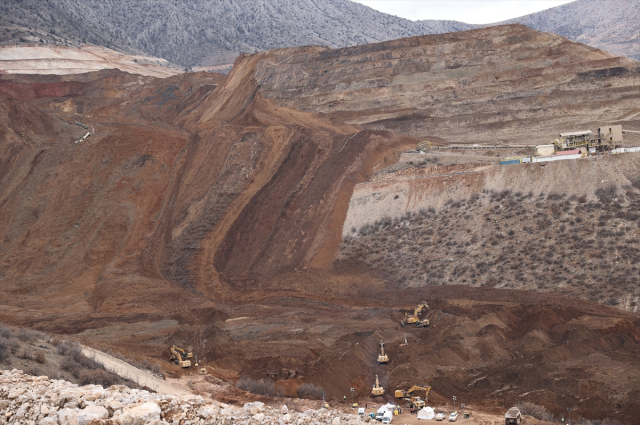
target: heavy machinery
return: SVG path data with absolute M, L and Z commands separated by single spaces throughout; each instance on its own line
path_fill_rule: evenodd
M 404 318 L 401 322 L 402 327 L 403 325 L 404 327 L 405 323 L 409 324 L 413 324 L 419 322 L 420 322 L 420 320 L 419 316 L 423 309 L 429 309 L 428 305 L 427 305 L 426 301 L 424 301 L 415 309 L 413 314 L 407 313 L 406 312 Z
M 426 387 L 414 385 L 407 390 L 395 390 L 395 398 L 403 398 L 407 399 L 420 398 L 418 397 L 414 397 L 413 394 L 416 390 L 425 391 L 424 400 L 428 401 L 428 397 L 431 390 L 431 386 Z
M 384 388 L 379 385 L 378 375 L 376 375 L 376 380 L 375 384 L 372 388 L 372 396 L 376 397 L 377 396 L 383 396 L 385 391 Z
M 381 353 L 378 357 L 378 363 L 383 364 L 387 364 L 389 361 L 388 355 L 385 354 L 384 349 L 384 344 L 381 339 Z
M 516 407 L 512 407 L 506 412 L 505 417 L 505 425 L 518 425 L 522 422 L 521 414 L 520 410 Z
M 173 361 L 177 365 L 179 365 L 183 368 L 187 368 L 191 367 L 191 359 L 194 357 L 192 353 L 188 352 L 181 348 L 174 345 L 170 348 L 172 355 L 169 361 Z

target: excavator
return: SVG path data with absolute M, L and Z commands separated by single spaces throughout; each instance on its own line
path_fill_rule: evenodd
M 169 361 L 173 361 L 176 365 L 180 365 L 183 368 L 189 368 L 191 365 L 191 361 L 190 359 L 194 358 L 193 353 L 187 352 L 183 349 L 174 345 L 170 349 L 172 355 Z
M 413 314 L 405 313 L 404 319 L 400 322 L 403 327 L 405 323 L 409 324 L 413 324 L 415 323 L 417 327 L 424 327 L 429 325 L 428 318 L 424 321 L 420 321 L 419 316 L 423 309 L 429 309 L 429 308 L 425 300 L 415 309 Z
M 414 385 L 410 389 L 406 390 L 395 390 L 395 398 L 409 398 L 412 402 L 414 398 L 415 399 L 420 399 L 420 397 L 414 397 L 413 392 L 417 390 L 421 390 L 425 392 L 424 400 L 428 401 L 428 397 L 431 390 L 431 386 L 426 387 Z
M 376 375 L 376 382 L 372 389 L 372 395 L 375 397 L 384 395 L 385 390 L 384 389 L 384 388 L 379 385 L 378 375 Z
M 381 339 L 381 353 L 378 357 L 378 363 L 383 364 L 387 364 L 389 361 L 388 355 L 385 354 L 384 349 L 384 344 Z

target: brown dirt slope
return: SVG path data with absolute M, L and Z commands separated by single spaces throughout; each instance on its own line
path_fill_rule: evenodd
M 355 190 L 421 140 L 411 136 L 429 106 L 435 135 L 489 140 L 497 132 L 532 135 L 541 126 L 575 126 L 594 121 L 637 120 L 638 73 L 634 63 L 516 25 L 439 36 L 421 37 L 340 50 L 303 47 L 240 57 L 229 75 L 183 74 L 160 80 L 111 70 L 74 76 L 9 76 L 0 82 L 0 320 L 67 334 L 138 356 L 164 357 L 167 344 L 176 343 L 195 349 L 224 376 L 285 377 L 282 370 L 295 370 L 298 379 L 324 386 L 329 395 L 338 396 L 352 384 L 364 397 L 376 371 L 389 389 L 408 384 L 410 379 L 433 382 L 436 394 L 479 396 L 508 407 L 516 397 L 538 402 L 560 411 L 566 407 L 557 397 L 570 391 L 591 417 L 633 417 L 638 325 L 636 315 L 582 300 L 530 291 L 450 286 L 411 289 L 390 274 L 405 272 L 390 266 L 381 274 L 363 253 L 346 267 L 335 263 Z M 445 326 L 415 332 L 400 328 L 401 311 L 424 299 L 438 301 L 431 308 Z M 380 337 L 397 346 L 404 332 L 413 334 L 408 356 L 392 350 L 394 361 L 389 369 L 373 364 Z M 618 368 L 622 362 L 630 378 L 619 386 L 613 381 L 600 382 L 598 372 Z M 580 378 L 570 376 L 569 367 L 591 371 Z M 565 334 L 572 336 L 579 349 L 567 351 Z M 519 73 L 519 65 L 536 68 L 539 74 Z M 527 365 L 533 365 L 537 378 L 527 382 Z M 596 396 L 592 390 L 600 384 L 607 388 Z M 88 131 L 91 137 L 79 143 L 74 142 Z M 625 202 L 635 202 L 634 194 L 625 195 Z M 407 247 L 421 241 L 407 238 Z M 471 300 L 474 307 L 457 307 Z

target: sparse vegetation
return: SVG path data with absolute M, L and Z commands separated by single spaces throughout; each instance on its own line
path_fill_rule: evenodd
M 248 377 L 243 377 L 236 383 L 236 387 L 244 391 L 259 395 L 270 396 L 281 396 L 282 392 L 280 388 L 276 387 L 275 383 L 269 380 L 264 379 L 254 380 Z
M 302 398 L 321 398 L 323 395 L 323 389 L 310 383 L 303 383 L 297 390 L 298 396 Z
M 634 232 L 639 229 L 640 194 L 630 186 L 621 190 L 614 185 L 594 191 L 595 203 L 582 196 L 568 197 L 562 193 L 534 194 L 509 191 L 484 191 L 465 200 L 449 199 L 441 210 L 422 210 L 394 218 L 387 217 L 353 230 L 344 238 L 337 265 L 357 262 L 366 264 L 384 274 L 387 280 L 401 286 L 464 285 L 549 291 L 583 298 L 631 311 L 639 311 L 640 297 L 640 272 L 635 265 L 640 261 L 640 244 Z
M 83 355 L 81 348 L 76 342 L 52 337 L 43 333 L 29 329 L 18 329 L 0 324 L 0 368 L 10 369 L 15 368 L 22 370 L 28 374 L 39 376 L 45 375 L 55 379 L 62 379 L 83 385 L 89 383 L 100 385 L 106 387 L 116 384 L 126 385 L 133 388 L 138 387 L 134 382 L 120 378 L 119 376 L 105 370 L 102 365 Z

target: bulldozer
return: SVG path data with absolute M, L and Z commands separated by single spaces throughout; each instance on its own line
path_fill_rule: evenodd
M 381 340 L 381 353 L 378 357 L 378 363 L 383 364 L 387 364 L 389 361 L 388 355 L 385 354 L 384 349 L 384 344 Z
M 423 322 L 421 322 L 419 316 L 423 309 L 429 309 L 428 304 L 424 301 L 414 310 L 414 314 L 406 313 L 402 321 L 400 322 L 403 327 L 406 324 L 419 324 L 418 327 L 428 326 L 428 320 L 426 320 L 426 325 L 422 325 Z
M 372 396 L 374 396 L 375 397 L 384 395 L 385 390 L 384 389 L 384 388 L 379 385 L 378 375 L 376 375 L 376 380 L 375 384 L 372 388 Z
M 425 392 L 424 400 L 428 401 L 428 397 L 431 390 L 431 386 L 426 387 L 414 385 L 407 390 L 395 390 L 395 397 L 397 398 L 410 399 L 413 403 L 413 399 L 419 399 L 424 405 L 424 401 L 418 397 L 413 396 L 414 391 L 420 390 Z
M 180 365 L 183 368 L 187 368 L 191 367 L 191 359 L 194 357 L 192 353 L 188 352 L 181 348 L 174 345 L 170 348 L 172 355 L 169 361 L 173 361 L 176 365 Z

